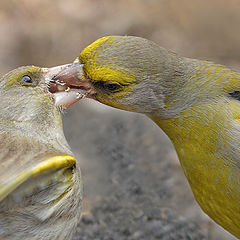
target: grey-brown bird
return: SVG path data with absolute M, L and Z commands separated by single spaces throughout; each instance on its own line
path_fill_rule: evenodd
M 64 92 L 57 92 L 65 84 L 58 81 L 54 82 L 53 79 L 56 74 L 66 66 L 66 65 L 53 68 L 41 68 L 33 66 L 21 67 L 9 72 L 0 79 L 0 97 L 1 101 L 0 108 L 0 239 L 9 240 L 70 240 L 74 234 L 81 210 L 82 192 L 80 169 L 64 136 L 62 125 L 61 113 L 61 109 L 66 108 L 80 99 L 81 95 L 80 90 L 69 89 Z

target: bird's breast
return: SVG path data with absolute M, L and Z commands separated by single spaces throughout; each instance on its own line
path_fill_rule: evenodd
M 209 116 L 209 118 L 202 117 L 194 118 L 193 114 L 186 118 L 166 119 L 153 119 L 165 132 L 171 140 L 176 150 L 182 167 L 197 201 L 205 213 L 209 215 L 212 219 L 235 236 L 240 237 L 240 231 L 239 227 L 240 223 L 240 173 L 239 168 L 231 164 L 231 156 L 226 153 L 232 151 L 226 148 L 232 148 L 226 144 L 228 144 L 228 137 L 225 129 L 226 125 L 222 122 L 220 116 Z

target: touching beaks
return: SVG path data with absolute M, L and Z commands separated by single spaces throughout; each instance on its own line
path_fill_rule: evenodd
M 86 97 L 93 98 L 95 94 L 95 90 L 92 84 L 88 81 L 86 79 L 83 72 L 83 65 L 79 63 L 74 63 L 72 64 L 68 64 L 55 67 L 47 69 L 45 73 L 45 79 L 46 83 L 49 87 L 48 86 L 48 90 L 54 97 L 56 106 L 61 106 L 67 108 L 78 101 Z

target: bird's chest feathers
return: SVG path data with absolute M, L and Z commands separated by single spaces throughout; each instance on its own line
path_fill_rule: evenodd
M 227 120 L 225 110 L 220 107 L 217 112 L 211 115 L 211 109 L 208 111 L 199 108 L 193 109 L 194 113 L 190 112 L 174 119 L 153 119 L 163 130 L 170 138 L 177 152 L 180 162 L 194 194 L 196 199 L 204 211 L 218 223 L 223 223 L 228 226 L 230 231 L 236 231 L 232 227 L 231 217 L 235 216 L 236 225 L 240 223 L 240 218 L 239 213 L 240 209 L 239 205 L 240 201 L 240 174 L 237 156 L 240 155 L 233 152 L 235 151 L 231 142 L 235 138 L 228 131 L 232 128 L 231 121 Z M 226 214 L 224 219 L 220 218 L 220 214 Z

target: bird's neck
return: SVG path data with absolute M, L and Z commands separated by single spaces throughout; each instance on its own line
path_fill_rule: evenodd
M 13 138 L 18 138 L 27 137 L 30 139 L 32 138 L 33 140 L 50 146 L 61 151 L 69 152 L 69 146 L 66 140 L 63 132 L 61 115 L 55 117 L 52 122 L 49 122 L 49 119 L 43 119 L 39 122 L 40 119 L 36 120 L 27 121 L 21 121 L 15 120 L 1 116 L 0 119 L 0 135 L 11 135 L 15 137 Z
M 154 122 L 166 133 L 171 140 L 176 150 L 186 175 L 190 172 L 195 171 L 195 170 L 200 172 L 201 167 L 215 168 L 217 164 L 226 164 L 223 160 L 216 158 L 219 149 L 226 149 L 227 135 L 226 128 L 227 120 L 224 115 L 226 111 L 221 111 L 220 107 L 221 103 L 215 104 L 219 105 L 214 107 L 220 111 L 212 113 L 211 110 L 214 106 L 203 105 L 196 107 L 189 108 L 186 112 L 181 112 L 178 117 L 165 119 L 157 117 L 151 117 Z M 214 164 L 213 161 L 217 161 Z
M 180 58 L 179 62 L 182 64 L 177 64 L 174 72 L 167 71 L 170 75 L 165 76 L 165 78 L 170 80 L 164 83 L 164 107 L 159 106 L 158 117 L 165 118 L 173 118 L 180 115 L 182 111 L 183 112 L 190 108 L 204 104 L 208 101 L 211 103 L 219 99 L 219 95 L 225 93 L 226 95 L 231 93 L 234 91 L 240 91 L 240 73 L 234 71 L 224 66 L 210 62 L 193 59 L 185 58 Z M 162 85 L 162 82 L 159 82 L 160 86 Z

